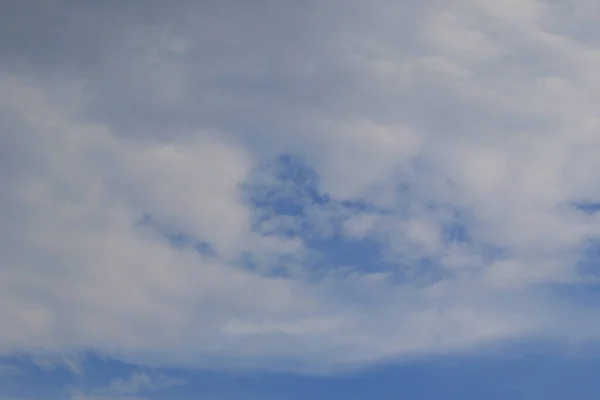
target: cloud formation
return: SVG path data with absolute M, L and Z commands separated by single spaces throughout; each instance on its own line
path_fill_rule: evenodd
M 153 377 L 145 373 L 134 373 L 127 379 L 115 379 L 111 381 L 107 387 L 94 389 L 91 394 L 85 394 L 78 390 L 72 390 L 71 400 L 139 400 L 148 399 L 145 397 L 140 397 L 140 395 L 171 387 L 184 385 L 186 381 L 179 379 L 171 378 L 163 374 Z
M 36 9 L 8 1 L 1 4 L 0 38 L 0 207 L 0 352 L 67 354 L 90 349 L 132 362 L 220 367 L 325 368 L 347 366 L 431 352 L 465 350 L 516 338 L 597 339 L 595 305 L 559 293 L 556 288 L 596 284 L 591 262 L 599 234 L 600 177 L 598 100 L 600 51 L 586 30 L 595 30 L 590 16 L 600 12 L 591 2 L 517 0 L 500 3 L 466 0 L 446 4 L 438 1 L 311 2 L 302 6 L 289 2 L 262 1 L 251 4 L 234 0 L 215 3 L 148 1 L 143 8 L 120 2 L 45 3 Z

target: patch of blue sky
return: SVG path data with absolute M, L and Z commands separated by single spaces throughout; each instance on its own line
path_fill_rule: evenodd
M 4 396 L 17 399 L 64 399 L 64 387 L 69 386 L 82 385 L 81 377 L 73 373 L 66 364 L 58 362 L 46 363 L 42 364 L 37 362 L 29 356 L 22 354 L 10 354 L 0 358 L 1 365 L 9 365 L 18 369 L 18 373 L 7 376 L 0 376 L 0 396 Z
M 267 210 L 277 215 L 298 217 L 306 215 L 308 206 L 329 204 L 329 198 L 324 194 L 319 193 L 318 186 L 319 178 L 316 172 L 310 168 L 300 159 L 284 154 L 272 162 L 259 168 L 255 173 L 255 178 L 245 187 L 249 203 L 259 210 Z M 259 175 L 263 179 L 259 182 L 257 178 Z
M 385 238 L 368 235 L 358 238 L 347 235 L 344 231 L 343 224 L 349 218 L 359 215 L 376 215 L 393 218 L 409 218 L 406 210 L 387 210 L 360 199 L 333 200 L 319 189 L 320 176 L 300 158 L 289 155 L 283 155 L 256 170 L 243 192 L 253 211 L 253 229 L 261 234 L 301 239 L 308 250 L 306 254 L 283 254 L 270 259 L 258 258 L 251 252 L 243 252 L 238 259 L 238 265 L 262 274 L 281 277 L 290 277 L 293 268 L 301 263 L 309 279 L 319 279 L 333 272 L 361 273 L 365 274 L 385 272 L 389 274 L 390 283 L 398 284 L 407 283 L 425 285 L 448 277 L 452 273 L 439 266 L 439 254 L 420 254 L 410 251 L 405 254 L 395 254 L 393 258 L 388 257 Z M 444 246 L 459 244 L 468 246 L 481 254 L 483 262 L 506 257 L 504 250 L 485 243 L 479 243 L 472 238 L 469 229 L 470 218 L 468 212 L 443 204 L 424 204 L 425 208 L 433 213 L 445 215 L 446 222 L 442 227 L 442 241 Z M 183 232 L 171 232 L 150 214 L 144 214 L 138 222 L 139 226 L 156 231 L 162 235 L 174 246 L 180 248 L 192 247 L 200 254 L 206 257 L 216 257 L 219 251 L 212 244 Z M 409 196 L 414 188 L 408 183 L 398 183 L 398 190 Z
M 585 281 L 577 283 L 554 283 L 550 285 L 546 285 L 546 289 L 550 291 L 553 297 L 560 298 L 571 304 L 575 304 L 579 311 L 589 308 L 591 312 L 596 312 L 598 306 L 600 306 L 600 283 L 597 281 Z
M 273 277 L 290 278 L 297 276 L 297 269 L 295 267 L 299 261 L 294 254 L 285 254 L 272 258 L 266 260 L 256 255 L 249 251 L 241 253 L 235 262 L 237 266 L 253 272 L 260 275 Z
M 117 378 L 125 381 L 134 374 L 145 374 L 152 378 L 160 374 L 156 369 L 127 363 L 101 356 L 92 352 L 88 352 L 77 357 L 80 371 L 76 372 L 60 357 L 50 357 L 46 359 L 35 359 L 25 355 L 13 355 L 3 357 L 0 361 L 3 365 L 11 365 L 19 368 L 19 373 L 9 377 L 0 377 L 0 398 L 4 396 L 14 399 L 42 399 L 47 400 L 58 399 L 63 400 L 71 398 L 72 393 L 78 393 L 96 398 L 92 394 L 106 390 Z M 98 398 L 113 398 L 108 396 L 99 395 Z M 145 395 L 142 391 L 134 395 Z M 114 398 L 127 398 L 116 396 Z
M 588 305 L 600 305 L 600 240 L 588 240 L 584 246 L 577 264 L 577 272 L 579 273 L 580 281 L 574 284 L 573 283 L 560 285 L 558 284 L 553 285 L 553 293 L 564 298 L 574 302 L 581 306 Z
M 468 225 L 466 221 L 466 217 L 460 211 L 456 210 L 452 210 L 454 215 L 451 221 L 445 224 L 442 229 L 442 239 L 444 244 L 459 243 L 468 243 L 472 241 L 470 234 Z
M 600 277 L 600 240 L 595 239 L 591 239 L 585 242 L 583 247 L 580 261 L 578 263 L 579 270 L 582 275 L 589 277 Z
M 352 238 L 344 234 L 342 224 L 348 217 L 367 212 L 386 213 L 363 200 L 347 200 L 341 201 L 333 200 L 326 194 L 319 190 L 319 175 L 300 159 L 285 154 L 257 173 L 270 175 L 271 179 L 267 179 L 259 184 L 251 184 L 247 187 L 249 200 L 254 208 L 254 228 L 264 234 L 300 238 L 307 247 L 317 257 L 311 257 L 315 271 L 339 267 L 359 267 L 362 272 L 379 271 L 389 268 L 381 257 L 381 244 L 369 238 L 361 239 Z
M 600 281 L 600 240 L 597 238 L 590 238 L 584 242 L 580 248 L 581 252 L 578 264 L 578 271 L 588 282 L 597 285 Z M 600 211 L 600 202 L 585 202 L 574 202 L 573 205 L 576 209 L 590 216 L 590 217 Z
M 0 388 L 0 397 L 16 400 L 33 399 L 69 399 L 74 390 L 91 398 L 111 398 L 99 394 L 117 380 L 125 382 L 135 374 L 143 373 L 150 377 L 167 376 L 186 383 L 131 393 L 113 398 L 146 398 L 156 400 L 179 399 L 183 400 L 202 398 L 268 400 L 330 399 L 332 395 L 349 400 L 415 398 L 436 398 L 473 400 L 482 398 L 524 400 L 539 398 L 550 400 L 563 400 L 575 398 L 579 400 L 596 399 L 600 396 L 600 381 L 595 377 L 600 363 L 597 358 L 582 354 L 567 356 L 558 353 L 548 346 L 519 343 L 490 350 L 488 354 L 455 356 L 447 355 L 378 366 L 335 375 L 311 375 L 259 370 L 243 370 L 231 371 L 164 368 L 146 368 L 89 354 L 83 361 L 83 376 L 76 375 L 64 368 L 41 368 L 28 358 L 8 360 L 17 364 L 23 371 L 19 378 L 3 379 Z
M 451 273 L 442 269 L 439 264 L 439 254 L 421 254 L 407 247 L 406 252 L 390 254 L 386 231 L 355 237 L 346 234 L 343 225 L 349 218 L 361 215 L 377 216 L 401 221 L 409 218 L 409 210 L 387 210 L 360 199 L 335 200 L 319 189 L 319 175 L 302 160 L 285 154 L 259 170 L 244 190 L 254 212 L 254 229 L 262 234 L 301 239 L 309 251 L 311 256 L 303 261 L 305 268 L 310 268 L 313 278 L 325 277 L 332 272 L 389 273 L 391 282 L 398 284 L 408 282 L 425 285 L 442 279 Z M 429 211 L 451 216 L 443 229 L 444 246 L 453 243 L 472 244 L 468 229 L 467 213 L 444 205 L 423 205 Z M 480 248 L 488 258 L 502 255 L 500 250 L 481 244 Z M 281 264 L 271 269 L 276 276 L 286 276 L 284 260 L 275 260 Z M 411 184 L 399 184 L 397 189 L 411 196 Z M 252 269 L 257 268 L 250 255 L 246 255 L 246 265 Z
M 589 238 L 574 250 L 574 255 L 578 277 L 575 282 L 559 283 L 552 283 L 549 288 L 554 296 L 562 298 L 570 302 L 575 303 L 580 307 L 593 306 L 600 306 L 600 240 L 596 238 Z M 579 211 L 591 216 L 600 211 L 600 203 L 594 202 L 574 202 L 572 205 Z
M 472 221 L 471 217 L 466 212 L 456 209 L 452 209 L 453 217 L 450 221 L 443 224 L 442 231 L 442 241 L 444 246 L 449 246 L 453 244 L 468 246 L 472 251 L 480 256 L 482 263 L 489 263 L 497 260 L 504 259 L 510 256 L 508 249 L 502 247 L 489 242 L 480 240 L 472 234 L 469 225 Z
M 587 214 L 594 214 L 600 211 L 600 202 L 585 202 L 581 201 L 583 202 L 575 202 L 573 203 L 574 207 L 578 209 L 578 210 Z
M 184 232 L 174 232 L 167 229 L 156 219 L 151 214 L 147 213 L 142 216 L 138 222 L 138 227 L 149 229 L 165 237 L 171 245 L 177 248 L 192 248 L 205 257 L 215 257 L 217 254 L 217 250 L 214 245 L 201 239 L 196 238 L 191 235 Z
M 584 242 L 581 248 L 581 252 L 580 259 L 577 266 L 579 272 L 587 282 L 585 286 L 588 290 L 592 290 L 595 292 L 599 292 L 600 274 L 600 240 L 596 238 L 590 238 Z M 600 203 L 596 202 L 579 202 L 574 204 L 578 210 L 590 216 L 595 214 L 600 211 Z
M 189 235 L 184 233 L 171 234 L 167 233 L 166 235 L 169 239 L 172 244 L 177 247 L 190 247 L 194 248 L 197 252 L 206 257 L 215 257 L 217 253 L 215 247 L 208 242 L 196 239 Z

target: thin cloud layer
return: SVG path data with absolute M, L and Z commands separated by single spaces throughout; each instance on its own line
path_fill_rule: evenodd
M 310 2 L 301 6 L 290 2 L 148 2 L 141 8 L 119 2 L 45 3 L 36 9 L 5 1 L 0 36 L 0 207 L 0 351 L 4 353 L 68 354 L 89 349 L 131 362 L 203 366 L 331 369 L 435 352 L 470 351 L 483 345 L 518 339 L 597 340 L 596 305 L 558 289 L 595 285 L 594 251 L 599 235 L 600 177 L 598 101 L 600 49 L 581 29 L 594 29 L 589 17 L 600 12 L 592 3 L 517 1 L 498 3 L 480 0 L 380 2 Z
M 151 392 L 171 387 L 185 385 L 186 381 L 179 379 L 172 378 L 162 374 L 154 377 L 144 373 L 137 373 L 132 375 L 127 379 L 115 379 L 111 381 L 107 387 L 93 390 L 91 394 L 83 393 L 79 390 L 72 389 L 71 400 L 143 400 L 148 398 L 140 395 L 141 394 L 145 395 Z

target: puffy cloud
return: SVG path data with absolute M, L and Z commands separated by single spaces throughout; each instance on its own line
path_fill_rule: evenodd
M 313 2 L 301 7 L 290 2 L 173 2 L 168 6 L 151 0 L 142 10 L 117 2 L 39 5 L 43 10 L 3 4 L 0 75 L 0 293 L 0 350 L 66 354 L 88 348 L 123 359 L 160 364 L 296 366 L 340 366 L 428 352 L 467 349 L 485 343 L 532 336 L 589 337 L 593 319 L 574 299 L 557 297 L 551 290 L 554 284 L 576 285 L 584 281 L 579 264 L 600 233 L 600 225 L 593 206 L 600 201 L 597 77 L 600 52 L 592 40 L 576 31 L 595 10 L 591 3 L 513 1 L 496 4 L 479 0 L 380 2 Z M 281 167 L 271 165 L 282 153 L 297 156 Z M 301 160 L 313 172 L 293 174 Z M 26 35 L 13 35 L 25 26 Z

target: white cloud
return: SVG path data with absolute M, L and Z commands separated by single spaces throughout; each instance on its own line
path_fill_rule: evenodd
M 417 353 L 470 348 L 485 343 L 555 332 L 559 336 L 570 336 L 556 325 L 570 318 L 574 329 L 585 329 L 590 320 L 572 300 L 557 298 L 538 285 L 581 281 L 577 268 L 584 246 L 600 234 L 599 216 L 579 212 L 572 203 L 600 201 L 598 117 L 600 49 L 572 28 L 587 18 L 572 2 L 511 1 L 498 4 L 476 0 L 444 4 L 434 1 L 316 2 L 300 12 L 290 1 L 257 8 L 233 0 L 226 6 L 182 1 L 167 9 L 158 3 L 141 13 L 124 5 L 117 11 L 83 5 L 66 10 L 52 9 L 68 22 L 58 27 L 48 19 L 30 26 L 31 42 L 1 41 L 0 86 L 0 202 L 0 350 L 66 354 L 89 348 L 123 359 L 162 364 L 262 365 L 293 360 L 313 366 L 352 364 Z M 317 188 L 332 199 L 329 205 L 313 204 L 309 195 L 279 183 L 277 188 L 306 208 L 302 216 L 279 215 L 271 210 L 256 210 L 242 196 L 242 185 L 261 183 L 269 192 L 274 180 L 269 171 L 259 179 L 251 171 L 283 152 L 298 155 L 321 176 Z M 315 242 L 343 233 L 346 239 L 373 241 L 382 248 L 381 271 L 339 265 L 314 275 L 311 241 L 280 236 L 281 231 L 298 230 Z M 215 258 L 172 246 L 165 235 L 182 233 L 212 245 Z M 452 241 L 444 236 L 453 225 L 460 225 L 468 237 Z M 243 255 L 260 264 L 253 270 L 239 267 Z M 369 209 L 344 209 L 343 201 L 363 202 Z M 271 274 L 282 265 L 294 272 L 287 278 Z M 71 33 L 85 23 L 91 27 L 86 38 Z M 15 7 L 13 17 L 28 21 L 28 10 Z M 256 213 L 265 219 L 253 230 Z
M 35 365 L 45 370 L 51 370 L 65 366 L 71 373 L 82 376 L 84 372 L 83 365 L 84 358 L 81 356 L 73 356 L 49 354 L 33 354 L 32 360 Z
M 139 393 L 143 391 L 156 390 L 185 384 L 185 380 L 172 378 L 162 374 L 153 380 L 148 374 L 138 373 L 133 375 L 127 380 L 118 379 L 111 382 L 107 390 L 120 395 L 127 395 Z
M 145 373 L 134 373 L 127 379 L 113 379 L 105 388 L 96 388 L 89 393 L 85 393 L 72 387 L 71 392 L 71 400 L 133 400 L 137 399 L 141 400 L 147 398 L 139 396 L 141 394 L 147 394 L 154 391 L 171 387 L 185 385 L 185 380 L 172 378 L 162 374 L 155 376 L 151 376 Z

